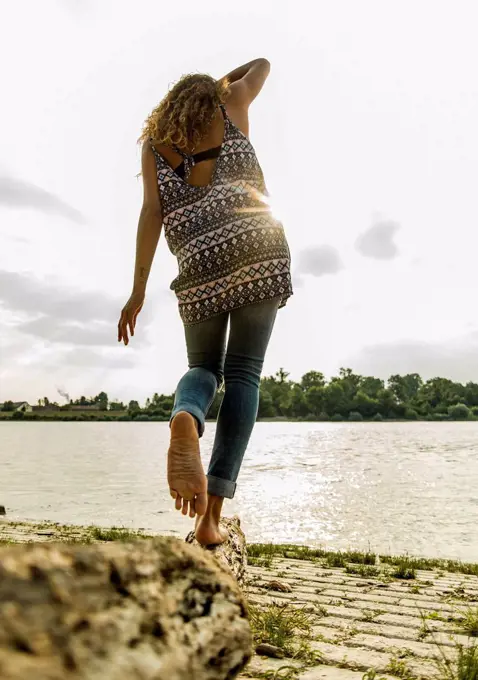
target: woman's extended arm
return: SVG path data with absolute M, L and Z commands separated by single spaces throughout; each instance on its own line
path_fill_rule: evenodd
M 231 96 L 247 106 L 255 99 L 261 90 L 270 72 L 270 64 L 268 60 L 264 58 L 258 58 L 233 70 L 223 78 L 228 80 L 231 85 Z
M 122 311 L 118 327 L 118 341 L 123 340 L 125 345 L 129 343 L 128 330 L 133 337 L 137 317 L 143 305 L 145 296 L 146 286 L 162 227 L 162 215 L 156 176 L 156 162 L 149 142 L 144 142 L 142 152 L 142 172 L 144 192 L 143 203 L 140 214 L 137 232 L 135 265 L 133 289 L 129 299 Z

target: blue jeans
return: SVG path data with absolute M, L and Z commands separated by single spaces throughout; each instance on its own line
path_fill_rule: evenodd
M 198 324 L 185 326 L 189 370 L 178 383 L 171 420 L 178 412 L 185 411 L 197 418 L 199 436 L 203 435 L 206 417 L 218 389 L 224 381 L 225 393 L 218 416 L 213 450 L 207 474 L 208 484 L 208 493 L 227 498 L 233 498 L 236 488 L 236 482 L 258 411 L 260 381 L 264 358 L 274 324 L 279 304 L 279 298 L 245 306 L 211 318 Z M 230 331 L 226 349 L 227 328 L 230 321 Z

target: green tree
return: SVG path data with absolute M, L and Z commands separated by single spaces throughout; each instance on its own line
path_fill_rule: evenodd
M 411 374 L 407 374 L 403 376 L 395 375 L 390 376 L 388 383 L 388 387 L 393 394 L 398 402 L 408 403 L 416 397 L 423 384 L 422 378 L 416 372 Z
M 353 411 L 358 413 L 364 418 L 370 418 L 379 411 L 380 407 L 379 401 L 370 397 L 364 392 L 360 389 L 356 394 L 353 399 L 352 403 L 353 407 Z
M 300 385 L 294 384 L 291 389 L 290 408 L 292 417 L 297 418 L 302 418 L 308 415 L 309 409 L 304 391 Z
M 95 398 L 94 396 L 93 403 L 98 405 L 100 409 L 100 410 L 105 411 L 108 409 L 108 394 L 103 391 L 102 390 Z
M 324 410 L 329 415 L 333 415 L 337 414 L 344 415 L 348 414 L 347 402 L 347 398 L 341 383 L 337 381 L 335 382 L 331 381 L 324 389 Z
M 271 418 L 277 415 L 275 410 L 272 397 L 268 390 L 261 387 L 259 396 L 258 418 Z
M 313 387 L 325 387 L 325 379 L 323 373 L 316 371 L 310 371 L 305 374 L 302 377 L 300 384 L 303 390 L 306 391 Z
M 405 410 L 405 407 L 401 404 L 397 403 L 394 393 L 389 389 L 383 388 L 378 391 L 377 398 L 379 405 L 379 412 L 385 417 L 391 418 L 402 417 Z
M 454 420 L 466 420 L 470 418 L 471 412 L 467 405 L 463 403 L 459 403 L 453 405 L 448 408 L 448 415 Z
M 478 406 L 478 384 L 473 382 L 468 382 L 465 386 L 465 402 L 471 407 Z
M 132 416 L 136 415 L 141 412 L 141 410 L 139 404 L 137 400 L 131 400 L 128 405 L 128 413 L 131 417 Z
M 124 403 L 120 401 L 113 401 L 109 403 L 109 409 L 112 411 L 122 411 L 126 410 L 126 407 Z
M 6 412 L 10 412 L 14 411 L 14 402 L 10 400 L 8 400 L 4 402 L 2 409 L 2 411 Z
M 373 399 L 377 399 L 380 391 L 384 389 L 384 381 L 380 379 L 374 377 L 366 376 L 368 377 L 363 377 L 360 383 L 360 390 L 368 396 Z
M 283 367 L 282 369 L 281 367 L 277 373 L 276 372 L 276 377 L 279 383 L 284 383 L 287 379 L 289 375 L 289 373 L 284 371 Z
M 305 395 L 305 403 L 308 408 L 310 413 L 317 417 L 323 412 L 325 404 L 325 393 L 326 389 L 322 386 L 314 385 L 308 389 Z

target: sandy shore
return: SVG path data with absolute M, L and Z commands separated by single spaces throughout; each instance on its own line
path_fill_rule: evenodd
M 398 677 L 404 679 L 437 677 L 437 664 L 435 658 L 443 654 L 453 661 L 456 657 L 458 644 L 469 645 L 472 641 L 470 623 L 464 620 L 467 613 L 474 613 L 478 627 L 478 574 L 459 572 L 460 567 L 455 564 L 453 572 L 446 572 L 444 563 L 431 570 L 417 570 L 407 578 L 395 578 L 396 566 L 383 564 L 371 565 L 346 564 L 339 568 L 332 566 L 335 558 L 317 557 L 298 559 L 290 555 L 270 554 L 258 548 L 248 568 L 246 591 L 249 603 L 255 612 L 276 611 L 283 605 L 288 612 L 299 608 L 308 618 L 308 629 L 297 636 L 296 642 L 306 639 L 307 653 L 299 658 L 273 658 L 256 655 L 241 678 L 279 680 L 363 680 L 374 680 L 372 669 L 377 672 L 377 679 Z M 0 543 L 35 541 L 59 541 L 86 542 L 135 538 L 143 533 L 111 529 L 66 526 L 46 522 L 40 523 L 16 522 L 2 518 L 0 522 Z

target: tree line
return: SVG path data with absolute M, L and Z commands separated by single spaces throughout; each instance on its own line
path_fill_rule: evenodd
M 408 420 L 461 420 L 478 419 L 478 383 L 470 382 L 464 384 L 440 377 L 424 381 L 419 374 L 393 375 L 386 381 L 375 377 L 356 374 L 349 368 L 341 368 L 338 375 L 326 380 L 321 372 L 309 371 L 297 382 L 290 379 L 288 373 L 281 368 L 274 376 L 264 377 L 261 381 L 258 418 L 313 421 Z M 156 393 L 141 406 L 137 399 L 126 403 L 116 400 L 110 400 L 104 391 L 93 397 L 83 397 L 61 406 L 45 397 L 39 401 L 40 408 L 36 413 L 13 415 L 18 418 L 27 417 L 32 419 L 42 417 L 42 413 L 60 411 L 86 411 L 78 416 L 71 415 L 70 419 L 168 420 L 174 403 L 174 394 L 162 395 Z M 223 392 L 219 391 L 207 416 L 212 419 L 216 418 L 223 398 Z M 5 402 L 3 410 L 13 410 L 11 402 Z M 58 414 L 62 419 L 69 414 Z

